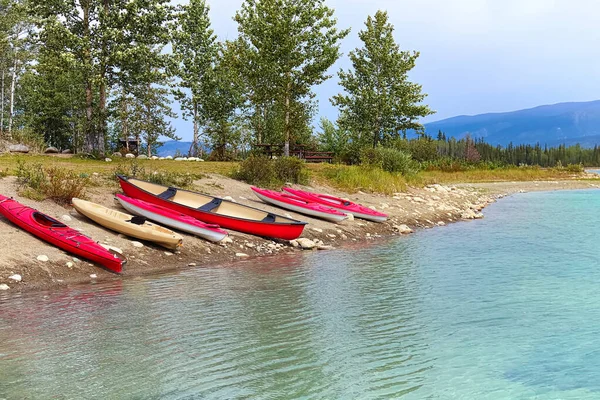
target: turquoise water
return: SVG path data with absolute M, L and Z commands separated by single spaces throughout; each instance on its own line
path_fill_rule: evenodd
M 0 398 L 101 399 L 292 399 L 600 399 L 600 253 L 598 243 L 600 224 L 600 190 L 519 194 L 486 208 L 484 220 L 464 222 L 362 247 L 246 261 L 229 266 L 190 269 L 176 274 L 133 279 L 107 284 L 72 288 L 50 293 L 1 294 L 0 301 Z

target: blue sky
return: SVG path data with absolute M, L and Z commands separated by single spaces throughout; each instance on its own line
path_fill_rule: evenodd
M 595 0 L 336 0 L 326 0 L 326 4 L 335 9 L 339 27 L 353 29 L 342 45 L 343 56 L 331 69 L 333 78 L 315 89 L 319 103 L 318 117 L 325 116 L 335 121 L 338 111 L 329 103 L 329 98 L 340 91 L 335 73 L 341 68 L 349 68 L 348 52 L 361 45 L 357 32 L 363 29 L 365 18 L 380 9 L 388 11 L 390 21 L 395 27 L 396 42 L 405 50 L 418 50 L 421 54 L 416 67 L 410 74 L 412 80 L 423 85 L 424 92 L 428 94 L 425 102 L 438 113 L 427 118 L 425 122 L 466 114 L 507 111 L 567 101 L 586 101 L 600 98 L 600 28 L 599 23 L 600 3 Z M 237 35 L 237 27 L 232 18 L 243 0 L 208 0 L 213 28 L 221 39 L 234 39 Z M 191 138 L 191 124 L 178 119 L 174 124 L 180 137 L 187 141 Z

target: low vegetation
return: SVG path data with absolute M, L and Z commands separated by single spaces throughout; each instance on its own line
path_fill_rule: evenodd
M 173 186 L 183 188 L 192 188 L 194 181 L 202 178 L 204 174 L 179 171 L 170 171 L 162 169 L 146 169 L 145 165 L 140 164 L 137 160 L 133 160 L 128 163 L 120 163 L 119 166 L 114 169 L 112 176 L 116 178 L 117 175 L 132 177 L 162 185 L 169 186 Z
M 362 166 L 329 165 L 324 168 L 320 169 L 320 175 L 326 182 L 339 189 L 350 192 L 362 191 L 389 194 L 404 191 L 407 185 L 405 179 L 401 174 L 388 172 L 376 167 Z
M 286 183 L 308 184 L 310 176 L 304 161 L 294 157 L 282 157 L 275 159 L 270 159 L 266 157 L 254 156 L 250 156 L 245 160 L 232 172 L 231 176 L 235 179 L 241 180 L 250 184 L 270 188 L 275 188 Z
M 17 164 L 16 172 L 17 182 L 19 186 L 19 194 L 30 199 L 39 200 L 50 199 L 59 204 L 69 204 L 73 197 L 84 198 L 85 194 L 86 188 L 90 186 L 91 181 L 89 175 L 82 173 L 77 173 L 69 169 L 52 166 L 46 167 L 39 163 L 33 163 L 29 164 L 21 160 Z

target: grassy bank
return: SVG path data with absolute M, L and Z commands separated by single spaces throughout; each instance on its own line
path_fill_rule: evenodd
M 441 171 L 422 171 L 406 177 L 396 173 L 390 173 L 377 168 L 354 166 L 322 164 L 306 164 L 311 179 L 321 184 L 332 186 L 348 192 L 362 191 L 389 194 L 406 190 L 408 186 L 421 186 L 437 183 L 441 184 L 495 182 L 577 179 L 580 175 L 564 169 L 548 168 L 548 169 L 529 167 L 525 168 L 473 169 L 462 171 L 445 172 Z M 19 159 L 29 165 L 39 164 L 49 168 L 56 167 L 71 170 L 79 174 L 91 175 L 96 173 L 109 180 L 117 171 L 131 171 L 132 167 L 144 171 L 148 174 L 158 171 L 175 176 L 192 175 L 197 177 L 211 173 L 229 176 L 238 168 L 239 163 L 229 162 L 193 162 L 166 160 L 142 160 L 116 159 L 111 162 L 70 157 L 56 157 L 37 155 L 5 155 L 0 157 L 0 169 L 3 175 L 16 175 Z

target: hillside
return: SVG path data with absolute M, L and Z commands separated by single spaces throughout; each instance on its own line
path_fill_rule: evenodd
M 573 102 L 539 106 L 534 108 L 502 113 L 490 113 L 471 116 L 459 116 L 430 123 L 425 125 L 427 134 L 435 137 L 440 129 L 448 136 L 463 138 L 469 132 L 473 138 L 484 138 L 489 143 L 496 145 L 506 145 L 511 142 L 515 144 L 528 143 L 533 144 L 537 142 L 551 146 L 562 144 L 573 145 L 579 143 L 586 147 L 592 147 L 596 144 L 600 144 L 600 100 L 586 102 Z

